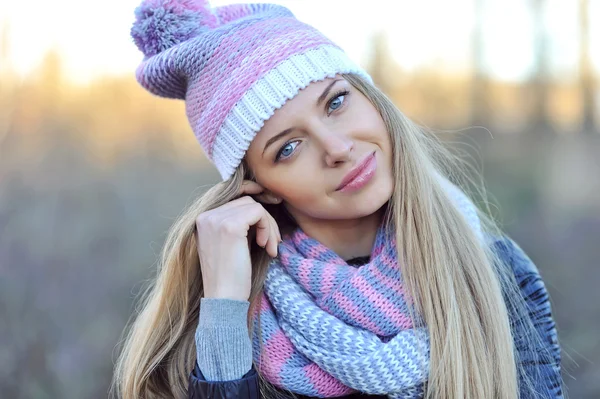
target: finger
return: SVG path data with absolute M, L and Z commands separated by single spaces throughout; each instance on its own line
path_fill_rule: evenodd
M 232 200 L 224 204 L 210 210 L 206 212 L 217 219 L 221 218 L 228 217 L 229 213 L 233 211 L 236 208 L 249 205 L 258 204 L 258 202 L 248 195 L 245 195 L 238 198 Z M 200 215 L 196 218 L 197 222 L 198 222 Z
M 268 252 L 268 245 L 271 240 L 270 238 L 271 234 L 272 228 L 267 216 L 263 213 L 263 217 L 261 217 L 255 226 L 256 230 L 256 241 L 259 246 L 266 249 Z
M 272 257 L 276 257 L 278 250 L 277 248 L 279 243 L 280 235 L 277 223 L 270 213 L 260 204 L 256 207 L 262 211 L 262 218 L 256 223 L 255 227 L 256 235 L 255 239 L 258 245 L 266 250 L 267 253 Z M 239 211 L 244 213 L 249 212 L 247 206 L 246 209 L 240 209 Z
M 238 193 L 239 196 L 246 195 L 256 195 L 261 193 L 265 190 L 264 189 L 261 185 L 255 182 L 248 180 L 244 180 L 240 188 L 239 195 Z
M 278 244 L 281 240 L 282 239 L 280 230 L 277 222 L 273 216 L 269 214 L 271 222 L 272 222 L 273 226 L 273 230 L 275 234 L 275 238 Z
M 264 233 L 267 237 L 266 243 L 262 241 L 262 236 L 259 245 L 264 248 L 267 253 L 273 258 L 277 257 L 278 251 L 278 246 L 280 239 L 280 235 L 278 226 L 276 220 L 269 213 L 266 209 L 263 208 L 265 219 L 268 223 L 269 227 L 269 231 Z M 258 224 L 257 227 L 257 236 L 259 231 L 258 229 Z
M 256 233 L 255 242 L 261 247 L 265 248 L 269 239 L 272 228 L 269 219 L 270 216 L 261 204 L 254 202 L 254 203 L 242 206 L 235 209 L 235 213 L 240 220 L 245 220 L 246 228 L 255 227 Z
M 233 208 L 250 205 L 257 204 L 258 202 L 248 195 L 244 195 L 240 197 L 230 201 L 212 210 L 211 212 L 219 212 Z
M 278 225 L 276 220 L 273 217 L 273 221 L 274 221 L 277 234 L 277 237 L 278 243 L 282 241 L 282 237 L 281 232 Z
M 255 228 L 255 240 L 258 245 L 266 250 L 271 257 L 276 257 L 278 252 L 277 247 L 279 243 L 280 237 L 279 229 L 275 220 L 260 203 L 254 202 L 238 206 L 229 210 L 227 216 L 228 222 L 238 221 L 240 228 L 246 231 L 253 225 Z
M 279 230 L 277 224 L 275 220 L 271 215 L 266 212 L 270 223 L 271 229 L 269 236 L 269 240 L 266 248 L 268 254 L 272 257 L 276 257 L 278 252 L 279 236 Z

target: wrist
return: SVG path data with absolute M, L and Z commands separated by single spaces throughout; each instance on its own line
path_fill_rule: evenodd
M 241 301 L 248 301 L 250 295 L 243 293 L 238 290 L 231 288 L 219 288 L 211 290 L 205 288 L 203 298 L 212 299 L 227 299 Z

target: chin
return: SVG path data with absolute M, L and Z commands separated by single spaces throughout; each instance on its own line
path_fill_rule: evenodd
M 379 179 L 374 181 L 367 187 L 349 198 L 359 203 L 375 203 L 383 205 L 385 203 L 390 199 L 393 193 L 393 186 L 390 182 L 377 180 L 385 180 L 383 179 Z
M 356 214 L 350 217 L 356 218 L 368 216 L 378 211 L 383 206 L 388 202 L 389 198 L 382 198 L 380 199 L 373 199 L 369 201 L 361 201 L 361 203 L 356 205 L 353 210 Z
M 392 195 L 392 188 L 384 189 L 380 186 L 379 185 L 352 196 L 347 199 L 341 206 L 347 216 L 346 218 L 358 218 L 370 215 L 376 212 L 389 201 Z

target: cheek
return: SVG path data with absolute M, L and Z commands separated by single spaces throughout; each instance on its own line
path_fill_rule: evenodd
M 371 140 L 382 141 L 389 141 L 386 127 L 382 118 L 374 107 L 366 100 L 358 104 L 352 113 L 350 118 L 346 121 L 348 128 L 361 133 L 362 136 Z
M 389 142 L 389 135 L 386 128 L 384 122 L 379 114 L 374 110 L 371 111 L 365 119 L 367 124 L 369 125 L 370 129 L 376 137 L 380 140 L 384 142 Z
M 314 178 L 319 175 L 318 171 L 313 171 L 308 165 L 295 166 L 278 170 L 278 172 L 273 174 L 266 184 L 272 192 L 278 195 L 293 206 L 302 207 L 316 200 L 320 193 L 322 196 L 322 183 Z

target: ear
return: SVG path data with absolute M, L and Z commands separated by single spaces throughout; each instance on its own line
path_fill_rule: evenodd
M 274 205 L 282 203 L 282 198 L 268 191 L 265 191 L 262 193 L 254 196 L 255 199 L 260 202 L 266 204 L 270 204 Z

